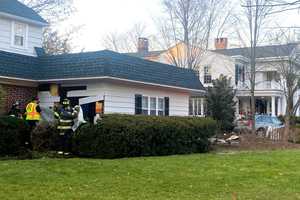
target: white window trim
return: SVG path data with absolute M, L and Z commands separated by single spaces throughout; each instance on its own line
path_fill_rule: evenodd
M 204 117 L 204 108 L 203 103 L 204 105 L 204 99 L 202 98 L 190 98 L 191 101 L 192 99 L 192 112 L 193 114 L 189 116 Z M 200 102 L 200 114 L 199 114 L 197 109 L 197 113 L 195 116 L 195 102 L 197 105 L 198 110 L 199 109 L 198 107 Z
M 28 24 L 23 23 L 14 21 L 12 21 L 11 26 L 11 45 L 12 47 L 17 49 L 24 50 L 28 49 L 28 38 L 29 28 Z M 21 24 L 25 26 L 25 33 L 24 42 L 24 46 L 19 46 L 14 44 L 15 34 L 15 25 L 16 23 Z
M 146 115 L 150 116 L 151 114 L 151 98 L 155 98 L 156 100 L 156 112 L 155 116 L 158 116 L 158 112 L 160 111 L 164 111 L 163 112 L 165 116 L 165 107 L 164 103 L 163 105 L 163 110 L 159 110 L 158 107 L 158 105 L 159 99 L 163 99 L 163 104 L 164 102 L 164 98 L 166 97 L 157 96 L 149 95 L 142 95 L 142 100 L 144 96 L 145 97 L 148 98 L 148 114 Z M 142 111 L 143 109 L 145 107 L 142 107 Z

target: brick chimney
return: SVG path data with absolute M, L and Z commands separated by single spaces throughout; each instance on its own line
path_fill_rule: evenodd
M 215 41 L 215 49 L 227 49 L 228 45 L 228 38 L 216 38 Z
M 138 53 L 147 53 L 149 50 L 149 42 L 148 38 L 145 38 L 142 37 L 138 38 Z

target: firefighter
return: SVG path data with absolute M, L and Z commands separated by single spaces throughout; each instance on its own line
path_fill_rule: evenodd
M 26 119 L 28 123 L 31 128 L 31 130 L 35 128 L 38 122 L 40 121 L 41 117 L 41 109 L 39 105 L 39 99 L 37 98 L 33 98 L 31 102 L 26 106 Z
M 70 141 L 73 131 L 72 132 L 72 127 L 74 123 L 74 119 L 77 118 L 78 112 L 75 110 L 70 106 L 70 102 L 68 99 L 64 99 L 62 103 L 62 107 L 57 109 L 54 113 L 56 119 L 58 119 L 58 124 L 57 128 L 59 132 L 60 142 L 60 146 L 58 150 L 58 154 L 67 156 L 70 155 L 71 147 L 71 141 Z
M 31 131 L 35 128 L 37 124 L 41 119 L 41 109 L 39 105 L 39 99 L 36 97 L 32 99 L 32 100 L 28 105 L 27 103 L 25 115 L 26 116 L 26 120 L 30 128 L 30 131 L 25 135 L 24 136 L 24 142 L 26 147 L 30 149 L 32 149 L 31 138 Z
M 16 101 L 12 106 L 8 114 L 9 116 L 18 118 L 22 119 L 22 113 L 20 108 L 20 104 L 19 101 Z

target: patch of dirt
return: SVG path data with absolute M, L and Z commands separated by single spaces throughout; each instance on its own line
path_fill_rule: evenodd
M 300 144 L 278 141 L 273 141 L 269 139 L 257 137 L 256 135 L 246 134 L 242 135 L 240 135 L 240 140 L 238 143 L 232 144 L 217 144 L 213 145 L 213 149 L 216 151 L 246 151 L 265 150 L 270 150 L 291 149 L 300 149 Z

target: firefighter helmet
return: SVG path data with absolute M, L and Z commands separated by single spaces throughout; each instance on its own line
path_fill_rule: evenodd
M 66 99 L 64 99 L 62 103 L 64 107 L 65 106 L 69 106 L 70 104 L 70 100 Z

